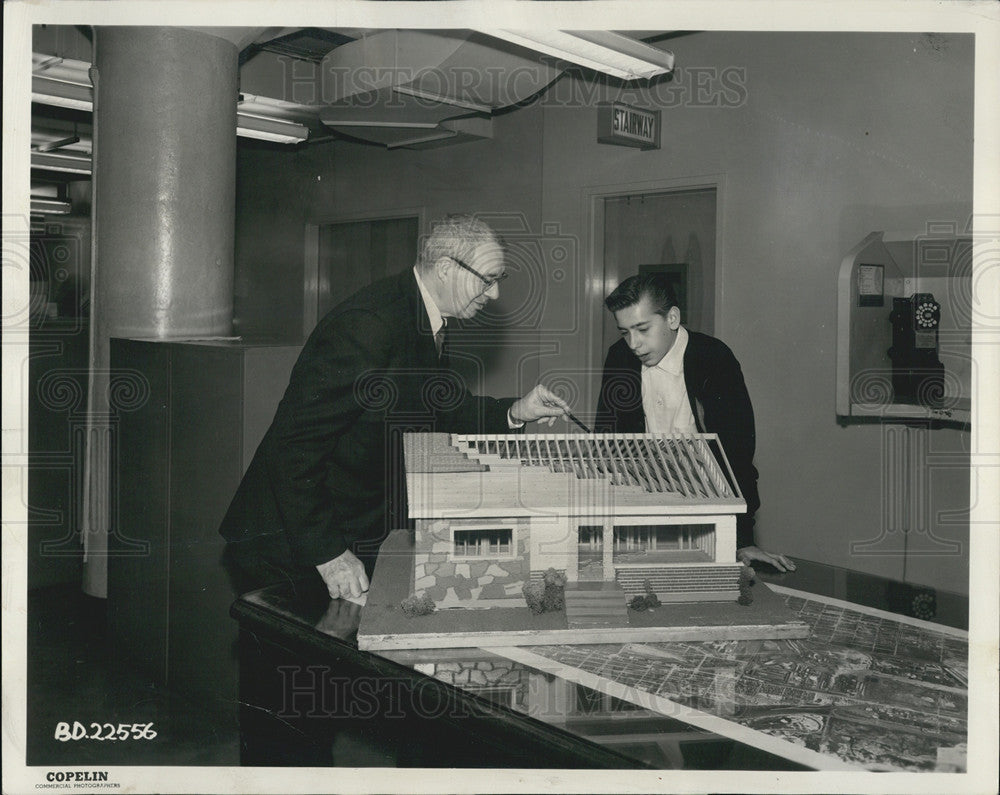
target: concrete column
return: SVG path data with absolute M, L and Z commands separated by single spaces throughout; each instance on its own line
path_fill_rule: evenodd
M 231 328 L 235 195 L 237 70 L 238 53 L 234 44 L 222 39 L 186 29 L 154 27 L 97 27 L 95 47 L 97 75 L 95 125 L 97 129 L 95 231 L 98 238 L 98 288 L 95 297 L 102 325 L 110 335 L 170 338 L 183 336 L 228 334 Z
M 94 423 L 114 426 L 114 410 L 108 400 L 111 337 L 173 338 L 229 335 L 232 323 L 238 57 L 237 45 L 204 32 L 168 27 L 98 27 L 95 34 L 94 91 L 94 222 L 90 410 Z M 108 534 L 115 531 L 115 479 L 105 447 L 114 448 L 115 440 L 105 440 L 88 451 L 85 476 L 84 535 L 85 540 L 84 591 L 96 596 L 106 596 Z

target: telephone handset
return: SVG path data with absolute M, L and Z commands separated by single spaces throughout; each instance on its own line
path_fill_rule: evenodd
M 939 405 L 943 397 L 944 366 L 938 358 L 938 332 L 941 316 L 941 306 L 930 293 L 916 293 L 908 298 L 894 298 L 889 319 L 892 324 L 892 346 L 888 352 L 892 365 L 892 377 L 895 400 L 899 402 L 912 402 L 931 407 Z

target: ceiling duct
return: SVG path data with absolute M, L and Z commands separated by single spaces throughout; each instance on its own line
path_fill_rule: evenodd
M 254 45 L 252 49 L 265 51 L 304 62 L 320 63 L 325 55 L 335 48 L 353 40 L 353 37 L 328 29 L 310 27 L 293 29 L 279 29 L 276 36 L 268 36 Z
M 472 31 L 410 31 L 386 30 L 367 35 L 334 49 L 322 62 L 319 78 L 325 107 L 319 112 L 322 122 L 337 133 L 393 148 L 438 146 L 492 136 L 492 112 L 523 102 L 547 86 L 563 72 L 554 65 L 542 62 L 536 53 L 514 54 L 498 51 L 490 38 Z

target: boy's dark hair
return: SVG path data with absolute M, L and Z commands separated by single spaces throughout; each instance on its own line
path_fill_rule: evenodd
M 605 305 L 612 313 L 639 303 L 644 296 L 648 296 L 656 313 L 665 316 L 673 306 L 678 306 L 677 298 L 666 275 L 662 273 L 652 272 L 628 277 L 615 288 L 605 299 Z

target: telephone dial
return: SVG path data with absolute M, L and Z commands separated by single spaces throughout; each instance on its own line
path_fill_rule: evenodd
M 914 403 L 932 408 L 941 404 L 944 390 L 944 367 L 938 357 L 938 331 L 941 315 L 941 306 L 930 293 L 916 293 L 908 298 L 893 298 L 893 308 L 888 320 L 892 323 L 892 347 L 887 351 L 892 364 L 892 382 L 896 401 L 902 403 Z

